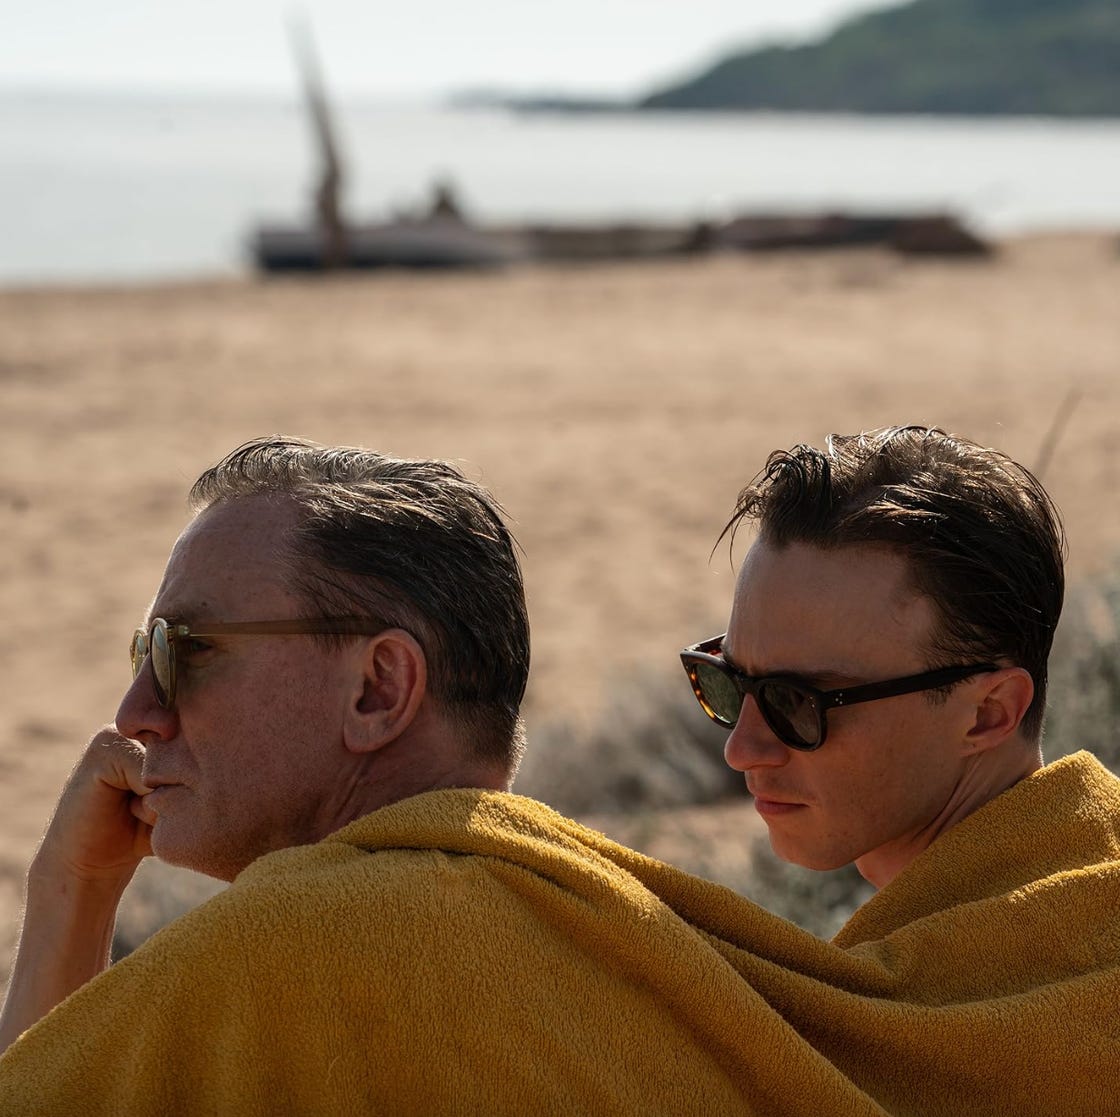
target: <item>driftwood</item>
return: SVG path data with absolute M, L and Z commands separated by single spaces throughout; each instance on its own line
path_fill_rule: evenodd
M 682 255 L 705 251 L 712 246 L 707 226 L 701 224 L 681 226 L 627 223 L 596 225 L 572 225 L 546 224 L 493 230 L 520 258 L 541 261 L 580 261 L 645 259 Z
M 890 235 L 889 244 L 894 250 L 907 254 L 965 256 L 986 256 L 992 253 L 991 246 L 961 224 L 956 218 L 946 215 L 936 215 L 928 217 L 916 217 L 900 220 Z
M 991 253 L 991 247 L 966 228 L 959 219 L 947 214 L 888 215 L 829 213 L 821 215 L 744 215 L 715 228 L 712 235 L 715 244 L 723 248 L 747 251 L 772 251 L 788 249 L 822 249 L 882 245 L 907 254 L 980 256 Z

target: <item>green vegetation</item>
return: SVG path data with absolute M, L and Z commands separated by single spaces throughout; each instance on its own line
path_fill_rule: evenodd
M 693 79 L 650 95 L 639 103 L 643 109 L 767 109 L 869 113 L 1004 114 L 1078 116 L 1120 116 L 1120 0 L 917 0 L 907 5 L 853 18 L 820 43 L 794 47 L 776 46 L 734 54 Z

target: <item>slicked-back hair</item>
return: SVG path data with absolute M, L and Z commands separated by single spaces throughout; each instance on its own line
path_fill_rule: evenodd
M 189 500 L 196 513 L 216 503 L 268 494 L 292 500 L 300 515 L 287 556 L 278 556 L 287 584 L 306 604 L 309 616 L 359 616 L 409 631 L 423 647 L 427 661 L 429 692 L 463 728 L 478 757 L 516 766 L 525 739 L 519 713 L 529 669 L 529 630 L 522 577 L 512 537 L 496 499 L 445 461 L 396 459 L 365 449 L 325 447 L 295 437 L 273 436 L 247 442 L 203 473 L 193 485 Z
M 931 668 L 964 661 L 1002 661 L 1028 670 L 1034 682 L 1035 695 L 1021 725 L 1027 740 L 1040 738 L 1046 698 L 1047 660 L 1064 598 L 1064 538 L 1059 515 L 1037 477 L 1005 455 L 935 428 L 908 425 L 848 436 L 830 435 L 824 451 L 804 445 L 772 452 L 763 471 L 740 493 L 735 511 L 720 537 L 733 536 L 743 522 L 757 522 L 761 539 L 777 548 L 797 542 L 825 549 L 861 544 L 888 547 L 907 560 L 912 586 L 934 604 L 938 617 L 926 653 Z

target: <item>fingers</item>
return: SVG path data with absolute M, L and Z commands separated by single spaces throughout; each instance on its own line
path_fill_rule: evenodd
M 137 794 L 145 794 L 150 790 L 140 781 L 145 752 L 144 746 L 138 741 L 124 736 L 112 725 L 106 725 L 91 738 L 80 764 L 91 762 L 97 766 L 101 776 L 106 782 L 123 790 L 127 788 Z
M 147 805 L 146 799 L 138 795 L 129 801 L 129 808 L 134 817 L 150 829 L 154 826 L 157 816 Z
M 84 880 L 129 879 L 141 859 L 151 853 L 150 834 L 156 816 L 142 804 L 151 790 L 141 781 L 145 752 L 141 743 L 122 736 L 114 726 L 105 726 L 92 737 L 63 790 L 35 862 L 38 872 Z

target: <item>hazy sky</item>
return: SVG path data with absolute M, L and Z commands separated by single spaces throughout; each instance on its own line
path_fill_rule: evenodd
M 294 73 L 287 35 L 288 16 L 301 9 L 310 19 L 332 92 L 410 98 L 475 87 L 629 95 L 695 70 L 735 46 L 771 39 L 800 40 L 819 34 L 853 12 L 891 5 L 889 0 L 615 0 L 477 0 L 473 3 L 458 0 L 308 0 L 302 6 L 275 0 L 0 0 L 0 84 L 40 87 L 93 86 L 132 89 L 167 87 L 206 91 L 248 90 L 294 92 Z

